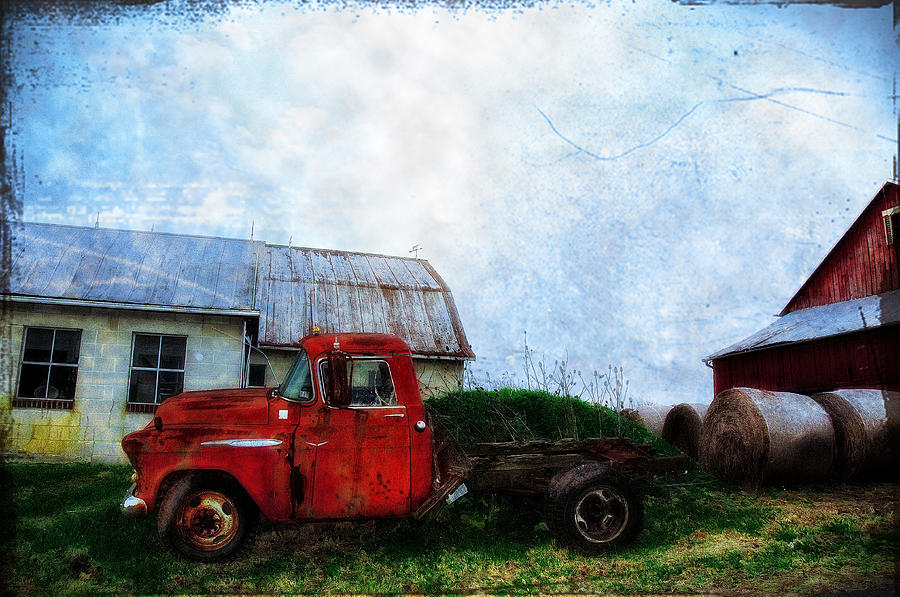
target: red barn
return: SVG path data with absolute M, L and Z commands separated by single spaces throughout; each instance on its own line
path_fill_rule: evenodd
M 900 391 L 900 237 L 900 202 L 897 183 L 887 182 L 785 307 L 776 322 L 738 343 L 707 357 L 714 371 L 714 393 L 734 387 L 748 387 L 805 394 L 842 388 L 872 388 Z

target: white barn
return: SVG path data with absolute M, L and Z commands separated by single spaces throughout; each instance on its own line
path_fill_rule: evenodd
M 2 397 L 0 412 L 6 455 L 113 461 L 125 460 L 118 443 L 123 435 L 147 424 L 160 401 L 183 390 L 272 385 L 286 372 L 300 338 L 317 326 L 323 332 L 385 332 L 400 335 L 411 347 L 422 393 L 428 395 L 460 387 L 465 360 L 474 359 L 448 286 L 426 260 L 347 252 L 282 246 L 247 240 L 27 223 L 16 228 L 8 284 L 2 295 Z

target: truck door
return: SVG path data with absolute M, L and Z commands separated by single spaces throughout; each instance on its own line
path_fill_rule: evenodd
M 391 357 L 364 358 L 356 356 L 348 368 L 351 378 L 351 405 L 347 408 L 333 408 L 322 404 L 319 437 L 316 448 L 312 511 L 315 519 L 381 518 L 407 515 L 410 510 L 410 425 L 406 407 L 398 403 L 390 368 Z M 327 379 L 327 360 L 319 362 L 319 379 Z

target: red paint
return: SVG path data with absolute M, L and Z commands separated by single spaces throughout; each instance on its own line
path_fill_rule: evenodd
M 269 419 L 269 406 L 266 396 L 268 390 L 264 388 L 193 391 L 183 393 L 168 399 L 157 408 L 156 415 L 171 425 L 177 425 L 197 423 L 227 423 L 239 420 L 246 424 L 261 425 L 267 424 Z
M 784 391 L 806 394 L 843 388 L 871 388 L 900 391 L 900 326 L 889 326 L 845 335 L 731 355 L 714 361 L 714 394 L 733 387 L 749 387 L 774 391 Z
M 404 406 L 371 409 L 361 408 L 333 409 L 328 424 L 322 427 L 323 433 L 319 438 L 324 444 L 316 448 L 313 503 L 312 508 L 314 517 L 320 519 L 375 518 L 385 516 L 404 516 L 410 512 L 410 430 Z M 388 417 L 388 415 L 403 415 L 403 417 Z
M 160 432 L 152 424 L 123 438 L 122 446 L 139 475 L 135 496 L 144 499 L 150 511 L 155 510 L 161 484 L 170 475 L 211 469 L 230 475 L 239 482 L 267 518 L 273 521 L 378 518 L 410 516 L 432 493 L 432 437 L 430 428 L 418 433 L 413 426 L 426 418 L 407 343 L 394 336 L 383 334 L 328 334 L 303 338 L 300 343 L 312 363 L 314 399 L 307 403 L 292 402 L 261 389 L 214 390 L 184 393 L 163 403 L 155 415 L 163 421 Z M 354 356 L 378 356 L 388 362 L 398 401 L 397 406 L 336 409 L 325 405 L 320 391 L 317 362 L 338 343 L 340 350 Z M 250 447 L 207 443 L 245 439 L 279 440 L 279 445 Z
M 900 204 L 898 193 L 900 186 L 889 181 L 881 189 L 849 229 L 783 310 L 782 314 L 802 309 L 879 294 L 900 288 L 900 259 L 898 255 L 899 241 L 887 246 L 882 215 L 882 211 Z

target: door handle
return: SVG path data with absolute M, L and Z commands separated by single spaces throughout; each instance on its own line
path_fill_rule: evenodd
M 405 413 L 394 413 L 392 414 L 387 414 L 386 413 L 385 418 L 401 418 L 405 417 Z

